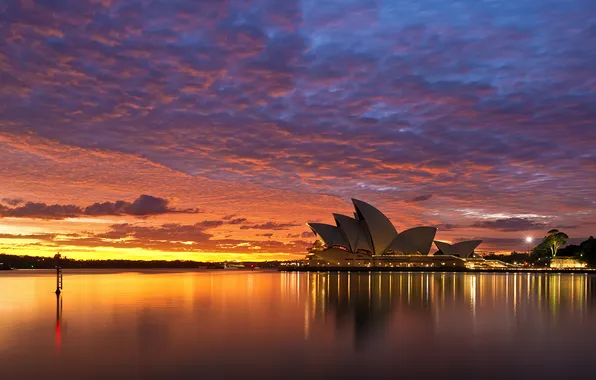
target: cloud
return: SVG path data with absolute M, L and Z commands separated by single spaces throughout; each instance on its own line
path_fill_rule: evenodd
M 247 218 L 236 218 L 232 219 L 227 219 L 226 223 L 228 224 L 235 225 L 245 223 L 247 220 Z
M 433 194 L 428 194 L 424 195 L 421 195 L 404 201 L 407 203 L 416 203 L 426 201 L 432 198 L 433 196 Z
M 464 226 L 466 217 L 450 210 L 475 208 L 487 213 L 532 214 L 547 212 L 563 224 L 586 227 L 595 214 L 579 214 L 593 208 L 596 191 L 585 182 L 596 175 L 596 159 L 592 141 L 596 141 L 596 86 L 596 59 L 593 2 L 586 0 L 570 2 L 534 0 L 499 2 L 477 1 L 463 10 L 448 2 L 437 2 L 437 12 L 428 12 L 427 2 L 409 0 L 389 2 L 363 0 L 318 2 L 290 0 L 230 1 L 66 1 L 10 1 L 2 11 L 0 66 L 0 181 L 6 194 L 44 202 L 19 211 L 61 217 L 74 211 L 51 205 L 89 205 L 97 200 L 128 199 L 129 194 L 170 194 L 185 206 L 203 198 L 206 210 L 220 211 L 209 219 L 237 213 L 250 220 L 304 221 L 323 217 L 327 201 L 357 197 L 379 206 L 404 226 L 439 222 Z M 135 206 L 106 201 L 89 209 L 90 214 L 106 215 L 126 212 L 135 217 L 163 213 L 165 204 L 151 201 Z M 418 194 L 440 196 L 441 203 L 431 199 L 434 209 L 421 213 Z M 23 204 L 2 204 L 0 216 Z M 51 200 L 44 191 L 58 188 Z M 284 198 L 271 209 L 276 197 Z
M 28 202 L 22 206 L 12 208 L 2 207 L 0 204 L 0 217 L 34 218 L 47 219 L 62 219 L 84 215 L 83 211 L 79 206 L 71 205 L 48 205 L 44 203 L 36 202 Z
M 478 228 L 482 228 L 498 230 L 508 232 L 526 231 L 530 230 L 543 229 L 548 225 L 545 223 L 536 221 L 526 218 L 519 218 L 515 217 L 513 218 L 509 218 L 499 219 L 491 221 L 481 221 L 473 223 L 472 227 Z
M 3 233 L 1 234 L 0 235 L 0 239 L 22 239 L 43 240 L 52 240 L 57 236 L 59 235 L 55 234 L 45 234 L 47 233 L 39 234 L 9 234 Z
M 553 228 L 555 228 L 560 230 L 569 229 L 576 229 L 580 227 L 577 225 L 558 225 Z
M 92 235 L 94 238 L 118 240 L 128 238 L 133 238 L 141 242 L 153 243 L 158 242 L 168 243 L 175 242 L 184 242 L 188 241 L 196 243 L 204 243 L 210 240 L 212 235 L 206 232 L 206 230 L 221 225 L 221 222 L 208 221 L 204 221 L 191 225 L 184 225 L 176 223 L 172 223 L 164 224 L 158 227 L 142 226 L 126 223 L 111 225 L 109 231 Z
M 204 228 L 213 228 L 218 227 L 224 224 L 224 222 L 219 220 L 207 220 L 205 221 L 200 222 L 194 225 L 197 227 Z
M 299 226 L 300 225 L 293 222 L 289 223 L 265 222 L 267 223 L 244 225 L 240 226 L 240 229 L 248 229 L 271 230 L 285 230 L 290 228 L 291 227 Z
M 180 210 L 169 207 L 168 200 L 161 198 L 148 195 L 142 195 L 132 202 L 122 201 L 95 203 L 84 208 L 76 205 L 61 205 L 57 204 L 51 205 L 39 202 L 28 202 L 21 206 L 10 208 L 0 205 L 0 217 L 38 218 L 41 219 L 61 219 L 73 217 L 90 216 L 119 216 L 123 215 L 140 216 L 147 216 L 171 213 L 197 213 L 199 209 L 190 209 Z
M 213 252 L 264 253 L 273 250 L 286 253 L 303 253 L 307 242 L 297 240 L 285 241 L 272 240 L 273 233 L 256 234 L 257 239 L 243 239 L 216 238 L 213 233 L 214 229 L 223 225 L 223 221 L 206 220 L 193 224 L 168 223 L 155 226 L 150 226 L 139 224 L 123 223 L 110 225 L 107 231 L 94 233 L 88 232 L 77 234 L 30 234 L 26 235 L 12 234 L 0 234 L 0 239 L 37 240 L 41 243 L 32 243 L 27 245 L 59 245 L 65 247 L 84 247 L 91 248 L 104 247 L 138 249 L 178 252 Z M 258 237 L 266 237 L 266 240 L 258 239 Z
M 440 224 L 436 225 L 437 229 L 443 231 L 450 231 L 454 230 L 458 228 L 460 228 L 464 227 L 456 224 L 447 223 L 443 223 L 445 224 Z
M 244 218 L 236 217 L 236 214 L 230 214 L 232 215 L 227 215 L 223 217 L 222 218 L 222 222 L 223 220 L 226 224 L 235 225 L 242 224 L 246 222 L 248 218 Z
M 168 201 L 165 199 L 151 196 L 147 195 L 142 195 L 127 207 L 124 212 L 131 215 L 135 215 L 139 216 L 150 215 L 162 214 L 170 212 L 177 212 L 175 210 L 168 208 Z
M 19 198 L 2 198 L 1 202 L 12 206 L 16 206 L 24 202 L 25 201 Z

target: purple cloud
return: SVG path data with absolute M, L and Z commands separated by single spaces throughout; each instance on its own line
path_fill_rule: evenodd
M 416 196 L 416 197 L 405 200 L 406 203 L 417 203 L 429 200 L 430 199 L 433 197 L 433 194 L 428 194 L 424 195 Z
M 480 228 L 484 228 L 498 230 L 507 232 L 526 231 L 531 230 L 542 229 L 546 228 L 547 224 L 542 222 L 535 221 L 527 218 L 503 218 L 505 219 L 500 219 L 488 221 L 483 221 L 475 222 L 471 227 Z
M 48 138 L 62 146 L 87 148 L 95 152 L 130 154 L 184 175 L 298 192 L 306 198 L 327 194 L 345 199 L 356 197 L 383 204 L 411 220 L 415 204 L 440 194 L 441 202 L 432 202 L 436 209 L 415 217 L 421 222 L 438 223 L 438 214 L 461 219 L 467 209 L 479 209 L 488 214 L 535 215 L 558 218 L 565 225 L 581 225 L 575 219 L 594 220 L 593 214 L 580 214 L 593 208 L 596 191 L 588 180 L 596 176 L 596 159 L 592 142 L 596 140 L 596 65 L 596 9 L 593 1 L 525 0 L 509 4 L 485 0 L 464 0 L 459 3 L 424 0 L 388 1 L 357 0 L 316 2 L 312 0 L 202 1 L 180 0 L 145 2 L 139 0 L 30 2 L 9 0 L 2 7 L 0 74 L 0 130 L 24 141 L 32 135 Z M 168 205 L 150 198 L 131 203 L 103 202 L 81 210 L 61 204 L 0 204 L 1 214 L 68 216 L 87 212 L 91 215 L 128 214 L 138 216 L 164 213 Z M 508 231 L 542 227 L 533 219 L 496 221 L 475 226 Z M 35 167 L 35 162 L 25 162 L 1 174 L 8 180 L 11 170 L 22 171 Z M 250 228 L 245 219 L 229 217 L 228 223 Z M 460 220 L 448 221 L 446 225 L 468 225 Z
M 58 204 L 50 205 L 40 202 L 28 202 L 21 206 L 11 208 L 6 206 L 0 205 L 0 217 L 13 217 L 28 218 L 51 219 L 62 219 L 71 217 L 90 216 L 116 216 L 120 215 L 147 216 L 171 213 L 197 213 L 199 209 L 194 209 L 180 210 L 169 207 L 168 200 L 161 198 L 148 195 L 142 195 L 131 203 L 126 201 L 122 201 L 95 203 L 86 207 L 82 207 L 74 205 L 60 205 Z

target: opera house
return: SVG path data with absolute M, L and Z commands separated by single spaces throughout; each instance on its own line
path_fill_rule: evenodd
M 489 262 L 474 253 L 475 248 L 483 241 L 477 240 L 450 244 L 434 240 L 437 231 L 436 227 L 416 227 L 398 233 L 391 221 L 380 211 L 368 203 L 356 199 L 352 199 L 355 210 L 354 217 L 338 214 L 333 214 L 336 225 L 317 223 L 307 223 L 317 238 L 306 258 L 305 265 L 312 268 L 323 267 L 332 267 L 343 268 L 348 267 L 441 268 L 470 268 L 486 266 Z M 429 255 L 433 242 L 439 250 L 433 255 Z

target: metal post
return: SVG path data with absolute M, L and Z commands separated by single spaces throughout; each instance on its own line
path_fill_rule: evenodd
M 63 276 L 62 269 L 60 265 L 60 260 L 61 256 L 58 252 L 54 257 L 56 261 L 56 289 L 55 293 L 58 295 L 60 294 L 63 287 Z

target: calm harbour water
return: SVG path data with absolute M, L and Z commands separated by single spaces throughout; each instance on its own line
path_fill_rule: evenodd
M 14 271 L 0 274 L 0 379 L 211 379 L 239 377 L 258 378 L 438 378 L 591 378 L 596 372 L 596 277 L 582 274 L 354 273 L 350 274 L 223 271 L 182 272 L 168 271 L 124 272 L 65 271 L 64 293 L 59 297 L 54 296 L 55 278 L 51 271 Z

